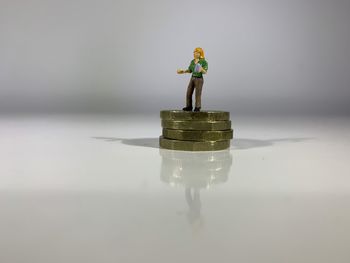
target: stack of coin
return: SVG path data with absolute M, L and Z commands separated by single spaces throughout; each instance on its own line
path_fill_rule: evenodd
M 175 110 L 164 110 L 160 112 L 162 130 L 162 134 L 159 138 L 159 144 L 161 148 L 186 151 L 214 151 L 226 149 L 230 147 L 230 141 L 233 137 L 233 129 L 231 129 L 231 122 L 229 119 L 229 112 L 221 111 L 202 111 L 198 112 Z

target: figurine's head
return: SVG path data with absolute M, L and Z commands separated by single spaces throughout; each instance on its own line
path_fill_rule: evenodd
M 198 58 L 204 59 L 204 52 L 202 48 L 198 47 L 193 51 L 194 57 L 196 59 L 200 59 Z

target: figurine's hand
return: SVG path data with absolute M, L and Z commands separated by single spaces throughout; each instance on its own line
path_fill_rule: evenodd
M 183 74 L 184 72 L 184 70 L 182 69 L 178 69 L 177 72 L 179 74 Z

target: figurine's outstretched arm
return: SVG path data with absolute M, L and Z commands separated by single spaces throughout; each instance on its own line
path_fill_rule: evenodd
M 178 69 L 177 72 L 179 74 L 190 73 L 192 72 L 188 69 L 184 70 L 185 69 Z

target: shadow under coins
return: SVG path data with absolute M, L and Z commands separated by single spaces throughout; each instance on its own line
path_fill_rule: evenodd
M 255 148 L 273 146 L 279 143 L 292 143 L 301 142 L 314 139 L 315 138 L 286 138 L 268 139 L 264 140 L 256 139 L 238 138 L 234 138 L 231 142 L 231 149 L 242 150 L 250 149 Z M 124 138 L 112 137 L 94 136 L 93 139 L 103 140 L 107 142 L 114 142 L 119 141 L 124 144 L 129 145 L 136 146 L 140 146 L 154 148 L 159 148 L 159 138 Z

